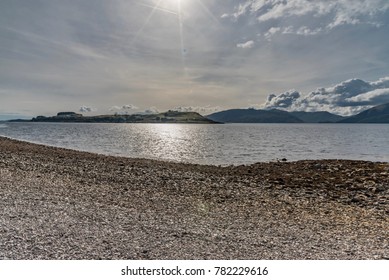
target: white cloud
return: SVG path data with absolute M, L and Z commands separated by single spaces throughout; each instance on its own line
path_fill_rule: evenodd
M 372 104 L 373 103 L 379 105 L 377 104 L 389 103 L 389 88 L 385 88 L 387 89 L 378 89 L 363 93 L 353 97 L 345 99 L 346 102 L 352 104 L 363 106 Z
M 290 111 L 327 111 L 342 115 L 349 115 L 358 113 L 373 106 L 379 105 L 385 103 L 389 103 L 389 77 L 386 77 L 374 82 L 368 82 L 358 79 L 351 79 L 338 84 L 332 87 L 324 88 L 320 88 L 304 96 L 294 90 L 276 95 L 274 94 L 269 95 L 268 99 L 265 104 L 262 105 L 262 108 L 273 108 L 284 109 Z
M 246 13 L 251 7 L 253 3 L 251 2 L 253 1 L 246 1 L 246 2 L 242 4 L 242 3 L 236 8 L 234 13 L 232 15 L 235 19 L 239 18 L 242 15 L 246 14 Z
M 151 107 L 147 109 L 143 112 L 141 113 L 146 114 L 155 114 L 159 113 L 159 110 L 155 107 Z
M 336 9 L 337 3 L 341 8 L 343 0 L 337 1 L 333 1 L 329 0 L 325 1 L 321 0 L 316 1 L 302 0 L 272 0 L 268 1 L 264 0 L 254 0 L 253 5 L 251 11 L 253 13 L 260 13 L 257 17 L 258 21 L 267 21 L 272 19 L 276 19 L 284 17 L 297 16 L 301 16 L 309 14 L 313 14 L 315 16 L 321 16 L 329 13 Z
M 123 104 L 122 109 L 131 110 L 138 109 L 135 105 L 129 104 L 128 105 L 124 105 Z
M 132 111 L 137 109 L 139 108 L 134 105 L 130 104 L 125 104 L 127 105 L 117 106 L 112 106 L 109 110 L 118 114 L 129 114 L 131 110 Z
M 214 107 L 207 105 L 209 106 L 202 106 L 204 107 L 198 106 L 182 106 L 176 107 L 173 109 L 172 109 L 173 111 L 186 112 L 196 112 L 203 115 L 209 114 L 222 110 L 221 107 L 217 106 L 214 106 Z
M 249 40 L 249 41 L 242 43 L 237 44 L 238 49 L 239 48 L 248 49 L 253 48 L 255 44 L 253 40 Z
M 264 35 L 267 40 L 270 40 L 272 36 L 281 31 L 281 28 L 279 27 L 271 27 Z
M 255 17 L 258 22 L 268 22 L 275 20 L 283 19 L 283 22 L 293 22 L 292 19 L 298 19 L 292 29 L 288 26 L 277 26 L 283 29 L 288 28 L 285 33 L 291 34 L 293 29 L 297 35 L 311 35 L 330 30 L 342 25 L 371 24 L 377 27 L 381 26 L 380 22 L 377 22 L 375 17 L 389 9 L 389 1 L 385 0 L 319 0 L 315 1 L 307 0 L 244 0 L 235 10 L 231 15 L 225 14 L 223 18 L 231 17 L 236 20 L 243 16 L 248 16 Z M 273 35 L 269 32 L 268 36 Z
M 306 26 L 302 26 L 297 29 L 294 28 L 294 26 L 288 26 L 284 27 L 271 27 L 264 35 L 265 39 L 266 38 L 269 42 L 273 36 L 277 34 L 292 34 L 305 36 L 309 36 L 316 35 L 323 31 L 323 29 L 321 28 L 310 29 L 310 28 Z
M 296 32 L 297 35 L 302 35 L 306 36 L 311 35 L 315 35 L 321 32 L 322 30 L 321 28 L 317 28 L 313 30 L 309 28 L 306 26 L 301 26 Z
M 89 106 L 86 106 L 84 105 L 80 107 L 79 111 L 84 113 L 96 111 L 96 109 Z
M 371 82 L 371 84 L 372 86 L 378 89 L 387 88 L 389 88 L 389 77 L 385 77 L 378 80 L 379 81 Z

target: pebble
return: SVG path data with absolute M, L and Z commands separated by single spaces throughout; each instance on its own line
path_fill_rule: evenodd
M 0 204 L 3 210 L 0 219 L 0 257 L 4 259 L 256 259 L 379 259 L 389 255 L 389 163 L 339 160 L 310 160 L 294 162 L 259 162 L 252 165 L 230 166 L 224 167 L 186 164 L 105 156 L 27 143 L 0 137 Z

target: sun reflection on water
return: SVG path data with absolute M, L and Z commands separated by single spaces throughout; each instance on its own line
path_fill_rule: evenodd
M 140 137 L 147 143 L 143 143 L 138 147 L 142 147 L 144 151 L 138 151 L 142 154 L 148 155 L 152 154 L 157 159 L 163 158 L 175 161 L 179 161 L 191 154 L 201 154 L 201 143 L 202 141 L 198 134 L 195 136 L 186 129 L 185 125 L 169 124 L 160 124 L 156 125 L 144 125 L 144 137 Z

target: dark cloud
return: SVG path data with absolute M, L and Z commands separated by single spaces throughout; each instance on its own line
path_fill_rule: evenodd
M 293 105 L 294 102 L 300 98 L 300 93 L 296 91 L 287 91 L 289 92 L 282 93 L 278 95 L 279 96 L 273 94 L 269 95 L 268 99 L 266 103 L 268 108 L 287 108 Z

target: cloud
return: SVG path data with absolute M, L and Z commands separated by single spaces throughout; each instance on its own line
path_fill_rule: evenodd
M 381 26 L 381 22 L 377 18 L 378 15 L 382 14 L 389 9 L 389 2 L 385 0 L 319 0 L 315 1 L 307 0 L 246 0 L 236 7 L 233 13 L 229 14 L 224 14 L 223 18 L 231 17 L 236 21 L 242 17 L 254 17 L 258 23 L 276 23 L 278 28 L 284 29 L 289 27 L 281 25 L 283 22 L 294 23 L 291 29 L 286 33 L 291 34 L 293 29 L 293 34 L 304 35 L 311 35 L 330 30 L 343 25 L 371 24 L 377 27 Z M 272 35 L 271 32 L 267 35 Z
M 186 112 L 196 112 L 203 115 L 210 114 L 222 110 L 222 108 L 218 106 L 213 106 L 207 105 L 209 106 L 202 106 L 204 107 L 198 106 L 179 106 L 172 109 L 173 111 Z
M 272 36 L 281 31 L 281 28 L 277 27 L 272 27 L 264 34 L 266 35 L 264 35 L 267 40 L 270 40 Z
M 131 110 L 138 109 L 135 105 L 130 104 L 128 105 L 124 105 L 123 104 L 122 109 L 128 110 Z
M 269 95 L 266 103 L 267 107 L 278 108 L 287 108 L 293 105 L 295 101 L 297 101 L 300 97 L 300 93 L 294 90 L 293 91 L 289 91 L 284 93 L 279 94 L 278 96 L 274 94 Z
M 288 26 L 284 27 L 272 27 L 268 29 L 264 36 L 268 41 L 271 41 L 271 39 L 274 35 L 279 34 L 291 34 L 305 36 L 311 36 L 316 35 L 322 32 L 323 30 L 322 28 L 318 28 L 312 29 L 306 26 L 302 26 L 297 29 L 293 26 Z
M 79 110 L 81 112 L 85 112 L 83 113 L 95 111 L 97 110 L 93 108 L 88 106 L 82 105 L 84 106 L 81 106 Z
M 239 48 L 248 49 L 253 48 L 255 44 L 253 40 L 249 40 L 249 41 L 242 43 L 238 43 L 237 46 Z
M 364 106 L 374 104 L 378 104 L 389 103 L 389 88 L 385 89 L 378 89 L 370 91 L 366 93 L 360 94 L 356 96 L 349 98 L 345 99 L 346 103 L 352 104 L 355 105 Z
M 147 109 L 143 112 L 141 113 L 146 114 L 155 114 L 159 113 L 159 110 L 155 107 L 151 107 Z
M 322 28 L 317 28 L 313 30 L 309 28 L 306 26 L 302 26 L 297 30 L 296 30 L 295 34 L 300 35 L 308 36 L 309 35 L 314 35 L 319 34 L 322 30 Z
M 273 109 L 284 109 L 290 111 L 327 111 L 342 115 L 350 115 L 358 113 L 371 107 L 385 103 L 389 103 L 389 76 L 373 82 L 367 82 L 360 79 L 351 79 L 338 84 L 332 87 L 324 88 L 320 88 L 304 96 L 295 90 L 282 93 L 277 95 L 273 94 L 269 95 L 268 99 L 262 106 L 262 108 Z
M 130 111 L 138 109 L 139 108 L 132 104 L 125 104 L 127 105 L 117 106 L 113 106 L 108 110 L 114 112 L 118 114 L 128 114 Z

